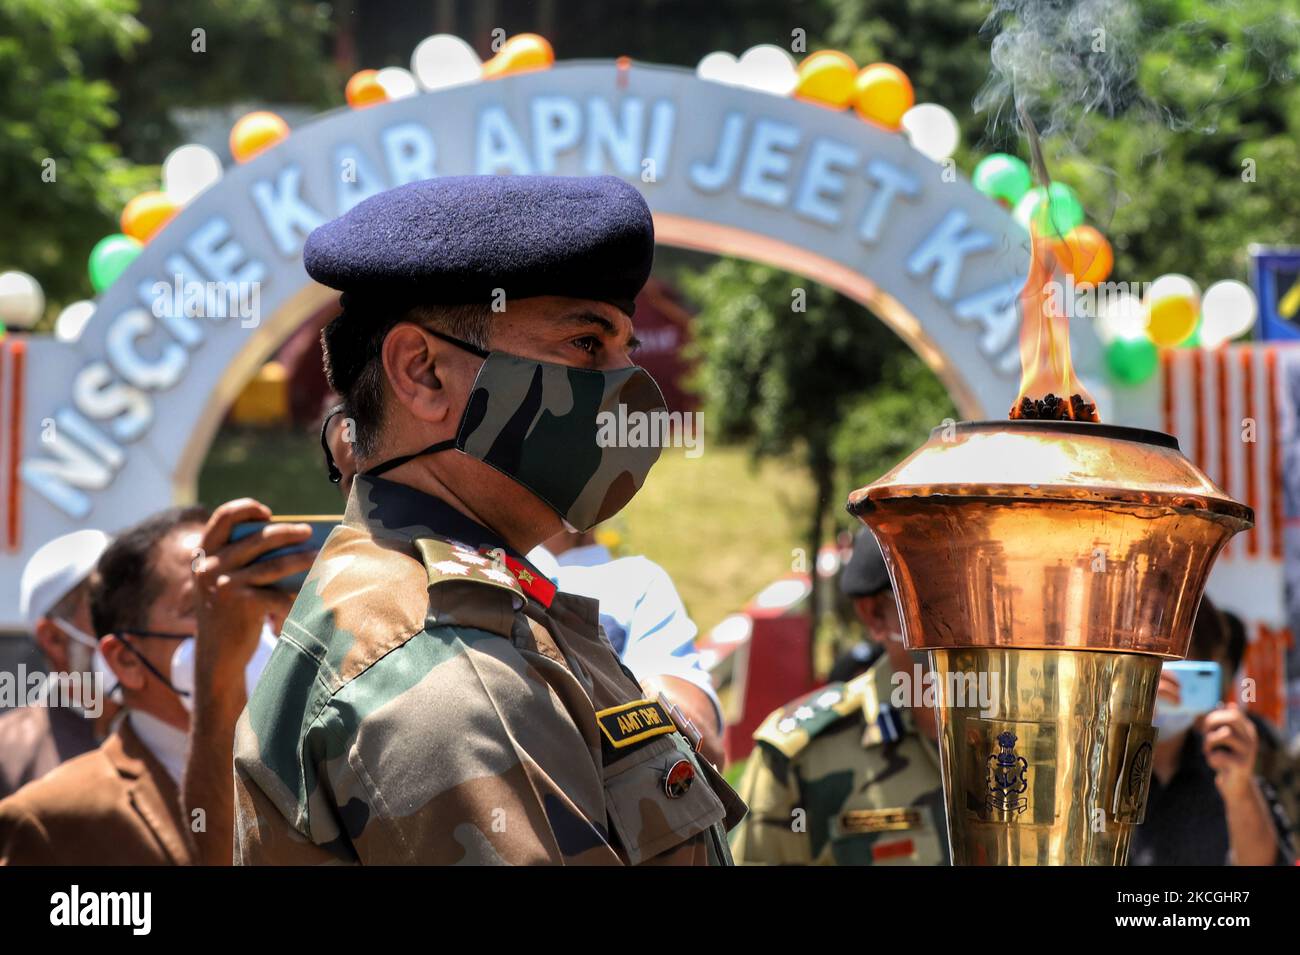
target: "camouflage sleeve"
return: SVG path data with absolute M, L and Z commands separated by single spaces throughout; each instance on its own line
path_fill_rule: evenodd
M 539 673 L 551 661 L 525 658 L 509 639 L 461 626 L 430 627 L 401 644 L 324 699 L 304 729 L 290 724 L 278 729 L 274 706 L 246 710 L 236 741 L 238 861 L 287 863 L 343 861 L 382 864 L 620 862 L 605 833 L 604 788 L 597 756 L 565 707 L 563 683 Z M 572 692 L 584 692 L 574 680 Z
M 737 864 L 811 865 L 810 844 L 807 835 L 798 828 L 799 791 L 792 761 L 773 747 L 759 741 L 751 753 L 739 785 L 739 793 L 749 807 L 749 813 L 731 835 L 731 848 Z

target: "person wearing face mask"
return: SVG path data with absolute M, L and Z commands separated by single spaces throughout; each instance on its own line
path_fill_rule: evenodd
M 195 632 L 194 589 L 191 561 L 208 512 L 193 506 L 163 511 L 120 533 L 102 554 L 90 579 L 90 613 L 100 650 L 118 684 L 125 711 L 101 746 L 70 761 L 0 803 L 0 864 L 129 865 L 189 864 L 193 858 L 181 818 L 178 787 L 185 757 L 188 714 L 170 680 L 171 661 L 178 644 Z
M 732 848 L 737 863 L 779 865 L 946 865 L 949 861 L 935 714 L 915 688 L 917 661 L 903 643 L 902 628 L 885 561 L 873 533 L 863 528 L 855 537 L 852 554 L 840 578 L 840 588 L 851 601 L 869 639 L 880 648 L 861 674 L 845 682 L 832 682 L 773 711 L 754 733 L 755 744 L 738 787 L 751 812 L 733 834 Z M 906 706 L 896 706 L 901 685 Z
M 642 485 L 661 448 L 628 439 L 601 440 L 603 415 L 632 420 L 663 410 L 663 399 L 650 376 L 633 363 L 632 302 L 648 276 L 654 244 L 650 212 L 636 189 L 613 177 L 480 176 L 422 180 L 373 196 L 308 236 L 303 261 L 313 279 L 343 292 L 342 313 L 322 332 L 327 376 L 352 424 L 356 472 L 342 525 L 330 535 L 310 572 L 235 733 L 237 863 L 703 864 L 729 862 L 725 831 L 744 811 L 739 799 L 677 729 L 670 706 L 647 697 L 599 633 L 596 601 L 561 593 L 522 555 L 564 527 L 585 530 L 620 510 Z
M 88 577 L 110 540 L 102 531 L 87 529 L 66 534 L 41 546 L 28 561 L 20 579 L 20 610 L 46 663 L 48 676 L 41 692 L 42 706 L 23 706 L 0 716 L 0 800 L 66 761 L 98 746 L 96 727 L 107 722 L 107 673 L 96 653 L 98 642 L 88 633 L 91 629 Z M 80 692 L 65 699 L 58 691 L 65 676 L 77 679 Z
M 1207 597 L 1200 602 L 1188 651 L 1188 659 L 1218 662 L 1222 676 L 1221 706 L 1199 715 L 1178 708 L 1180 685 L 1176 674 L 1167 669 L 1161 673 L 1153 722 L 1158 731 L 1152 762 L 1152 774 L 1144 821 L 1135 828 L 1130 849 L 1129 865 L 1290 865 L 1296 860 L 1290 821 L 1272 786 L 1259 774 L 1260 728 L 1235 698 L 1236 675 L 1245 650 L 1244 631 L 1236 640 L 1223 616 Z
M 579 533 L 563 530 L 527 553 L 526 559 L 564 592 L 598 599 L 601 625 L 620 659 L 635 673 L 646 696 L 658 698 L 661 693 L 679 708 L 688 724 L 687 733 L 699 733 L 699 752 L 716 763 L 723 759 L 721 707 L 708 672 L 702 667 L 694 642 L 697 630 L 667 572 L 644 556 L 614 559 L 607 549 L 596 542 L 592 530 Z M 328 474 L 346 498 L 356 471 L 348 422 L 339 403 L 325 411 L 319 430 Z
M 270 656 L 264 635 L 264 618 L 286 611 L 291 597 L 264 585 L 306 568 L 314 554 L 293 553 L 258 561 L 269 551 L 301 544 L 311 529 L 299 524 L 271 524 L 234 543 L 227 538 L 235 521 L 269 519 L 269 509 L 245 498 L 222 505 L 211 517 L 202 507 L 171 508 L 124 531 L 104 551 L 89 579 L 89 628 L 99 635 L 99 652 L 124 704 L 124 713 L 102 745 L 70 761 L 0 803 L 0 864 L 187 864 L 217 857 L 228 863 L 233 835 L 231 761 L 234 722 L 244 703 L 246 687 L 257 681 L 258 661 Z M 202 818 L 202 827 L 181 824 Z

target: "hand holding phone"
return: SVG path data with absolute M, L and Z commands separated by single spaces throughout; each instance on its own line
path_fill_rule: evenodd
M 258 540 L 269 547 L 250 559 L 249 567 L 257 567 L 258 576 L 264 580 L 260 585 L 296 593 L 304 582 L 312 561 L 302 562 L 299 555 L 310 555 L 313 559 L 331 532 L 341 521 L 341 516 L 314 515 L 306 516 L 274 516 L 268 521 L 252 521 L 236 524 L 230 532 L 229 542 Z M 280 568 L 287 572 L 277 577 L 274 572 Z M 303 525 L 309 529 L 304 537 L 301 531 Z M 294 529 L 292 536 L 283 532 L 290 528 Z
M 1165 662 L 1161 673 L 1161 683 L 1156 702 L 1153 724 L 1165 738 L 1175 735 L 1191 727 L 1198 717 L 1215 709 L 1220 701 L 1222 685 L 1221 665 L 1212 661 L 1183 660 Z

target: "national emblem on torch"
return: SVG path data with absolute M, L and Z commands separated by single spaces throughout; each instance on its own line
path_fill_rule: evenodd
M 989 791 L 986 800 L 986 809 L 990 812 L 1006 812 L 1023 813 L 1029 801 L 1021 795 L 1028 789 L 1027 774 L 1028 770 L 1027 759 L 1015 753 L 1016 735 L 1009 731 L 1004 731 L 997 736 L 999 751 L 987 758 Z

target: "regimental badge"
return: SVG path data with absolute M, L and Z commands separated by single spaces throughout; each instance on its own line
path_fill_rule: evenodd
M 684 796 L 691 786 L 695 777 L 695 769 L 688 759 L 680 759 L 672 765 L 663 778 L 663 785 L 665 793 L 669 798 L 675 799 Z
M 1027 770 L 1027 760 L 1015 752 L 1017 737 L 1013 732 L 1005 731 L 997 736 L 999 751 L 987 757 L 987 776 L 988 792 L 986 798 L 986 809 L 992 812 L 1012 812 L 1018 814 L 1024 812 L 1028 805 L 1028 800 L 1022 796 L 1028 789 Z

